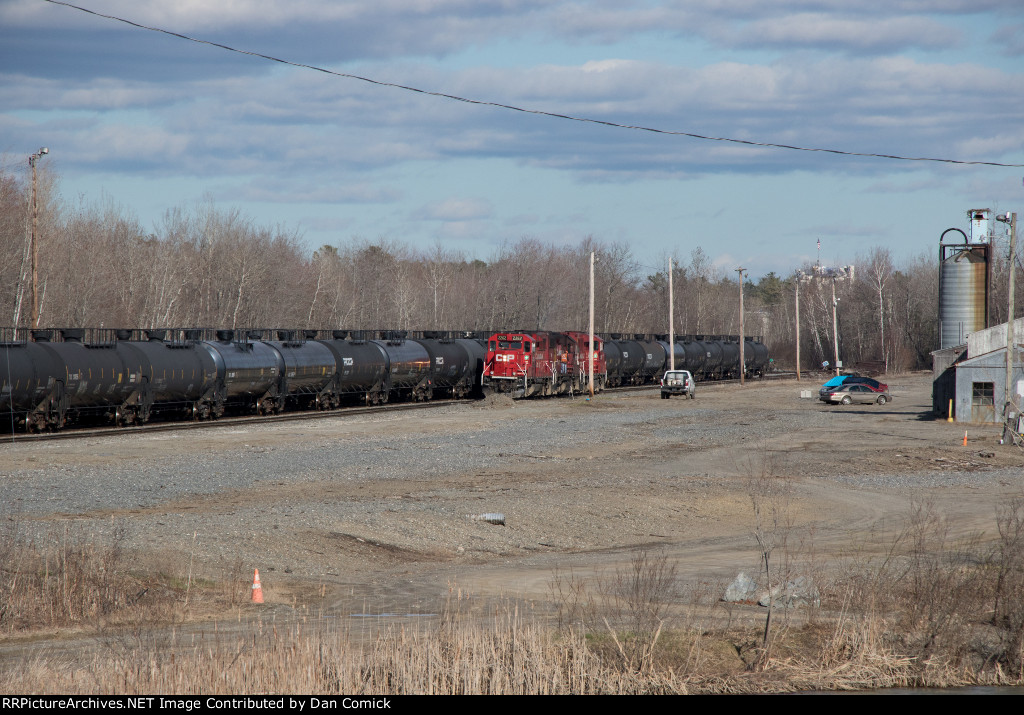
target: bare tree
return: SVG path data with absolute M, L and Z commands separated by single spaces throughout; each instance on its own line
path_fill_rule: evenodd
M 880 355 L 888 372 L 889 358 L 886 350 L 885 333 L 886 312 L 885 307 L 885 289 L 893 274 L 893 270 L 891 254 L 888 248 L 875 247 L 869 254 L 865 262 L 868 278 L 878 300 L 879 340 Z
M 22 314 L 29 267 L 29 244 L 27 238 L 28 204 L 29 200 L 26 188 L 13 174 L 0 170 L 0 310 L 2 315 L 11 316 L 13 325 L 18 325 Z
M 747 489 L 752 505 L 754 537 L 758 548 L 767 596 L 767 611 L 762 639 L 763 652 L 760 663 L 763 667 L 771 656 L 771 627 L 776 602 L 785 598 L 783 584 L 788 575 L 789 541 L 794 529 L 790 507 L 793 489 L 789 479 L 777 474 L 772 454 L 766 445 L 757 463 L 752 462 L 747 465 Z
M 427 281 L 432 307 L 432 313 L 430 325 L 434 327 L 450 327 L 446 312 L 449 293 L 452 287 L 452 279 L 457 271 L 457 267 L 461 257 L 445 250 L 438 239 L 430 250 L 419 259 L 425 265 Z

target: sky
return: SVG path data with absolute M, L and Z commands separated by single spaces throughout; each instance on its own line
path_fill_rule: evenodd
M 950 226 L 968 230 L 967 210 L 986 207 L 1001 212 L 1024 210 L 1024 169 L 871 158 L 761 147 L 587 123 L 451 100 L 271 61 L 143 29 L 42 0 L 0 0 L 0 166 L 26 172 L 28 155 L 46 145 L 45 165 L 59 173 L 63 198 L 75 202 L 116 202 L 155 232 L 165 212 L 211 198 L 220 209 L 239 209 L 257 223 L 297 232 L 309 249 L 357 240 L 399 242 L 425 252 L 439 246 L 484 261 L 524 236 L 557 245 L 578 245 L 583 238 L 628 245 L 645 270 L 656 271 L 670 255 L 685 263 L 699 246 L 722 272 L 745 266 L 754 280 L 772 270 L 783 276 L 819 256 L 827 266 L 854 263 L 874 247 L 887 247 L 898 260 L 937 252 L 938 236 Z M 230 47 L 337 72 L 492 103 L 660 130 L 850 152 L 1024 164 L 1024 3 L 1019 0 L 587 0 L 291 0 L 79 0 L 80 7 Z

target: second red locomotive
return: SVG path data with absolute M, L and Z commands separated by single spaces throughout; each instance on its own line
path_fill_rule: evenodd
M 483 387 L 497 392 L 511 393 L 514 398 L 566 394 L 581 391 L 587 387 L 589 377 L 588 352 L 594 363 L 594 390 L 602 390 L 607 378 L 602 341 L 595 336 L 595 350 L 589 351 L 589 334 L 578 332 L 564 333 L 540 331 L 528 332 L 496 333 L 489 338 L 484 368 Z

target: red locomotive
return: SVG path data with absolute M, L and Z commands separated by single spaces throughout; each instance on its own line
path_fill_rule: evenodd
M 563 394 L 584 390 L 588 379 L 587 355 L 589 344 L 588 334 L 579 332 L 563 333 L 540 331 L 531 333 L 498 333 L 489 337 L 482 380 L 483 386 L 497 392 L 511 393 L 514 398 Z M 606 371 L 602 341 L 595 337 L 594 371 L 595 375 L 595 388 L 603 387 L 606 380 Z
M 593 363 L 594 392 L 599 392 L 603 390 L 607 382 L 607 364 L 604 349 L 604 340 L 595 334 L 594 339 L 594 350 L 591 356 Z M 585 388 L 589 377 L 589 367 L 587 363 L 587 354 L 590 346 L 589 341 L 590 337 L 589 333 L 576 331 L 568 331 L 564 333 L 577 344 L 577 363 L 581 378 L 581 387 Z

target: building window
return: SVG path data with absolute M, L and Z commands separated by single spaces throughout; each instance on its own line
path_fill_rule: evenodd
M 971 410 L 972 414 L 971 418 L 973 422 L 995 422 L 994 395 L 994 382 L 972 382 L 972 406 Z

